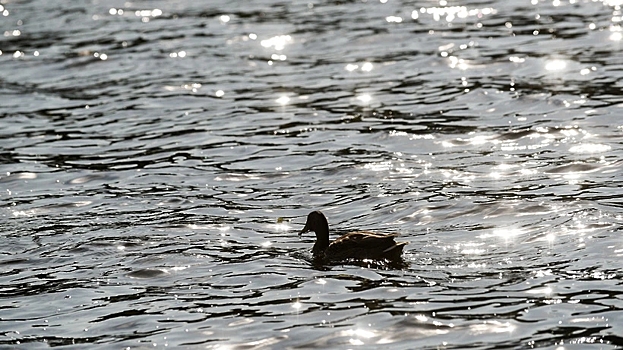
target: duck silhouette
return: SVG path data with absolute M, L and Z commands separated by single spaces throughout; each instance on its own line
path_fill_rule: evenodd
M 394 238 L 399 235 L 395 234 L 384 235 L 372 232 L 364 231 L 351 232 L 344 235 L 331 242 L 329 240 L 329 227 L 327 219 L 321 211 L 313 211 L 308 214 L 306 223 L 299 236 L 306 232 L 313 231 L 316 235 L 316 241 L 312 249 L 312 252 L 315 258 L 319 258 L 325 261 L 337 261 L 351 259 L 374 259 L 372 260 L 386 259 L 392 261 L 397 261 L 401 259 L 403 248 L 408 242 L 396 242 Z

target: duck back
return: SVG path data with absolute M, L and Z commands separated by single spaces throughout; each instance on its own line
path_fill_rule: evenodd
M 397 260 L 401 259 L 402 250 L 406 242 L 397 243 L 394 239 L 397 235 L 395 234 L 386 235 L 363 231 L 349 233 L 337 239 L 328 246 L 324 253 L 325 257 L 329 260 L 362 259 L 380 259 Z

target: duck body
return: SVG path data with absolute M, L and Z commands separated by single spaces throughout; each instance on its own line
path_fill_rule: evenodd
M 322 259 L 326 261 L 336 261 L 352 259 L 371 259 L 376 260 L 385 259 L 395 261 L 401 259 L 403 248 L 407 243 L 394 241 L 397 234 L 385 235 L 366 231 L 352 232 L 344 235 L 331 242 L 329 240 L 329 232 L 328 221 L 322 212 L 318 211 L 313 211 L 308 215 L 306 223 L 299 235 L 311 231 L 315 232 L 317 240 L 312 250 L 314 257 Z

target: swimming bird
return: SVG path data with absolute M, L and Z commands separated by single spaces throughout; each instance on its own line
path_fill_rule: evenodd
M 312 251 L 315 258 L 319 258 L 326 261 L 337 261 L 349 259 L 377 259 L 400 260 L 403 248 L 408 242 L 397 242 L 393 239 L 398 235 L 394 234 L 385 235 L 371 232 L 363 231 L 347 233 L 330 243 L 329 238 L 329 229 L 328 222 L 324 214 L 320 211 L 313 211 L 308 214 L 306 223 L 299 235 L 311 231 L 315 232 L 316 236 L 316 242 L 313 247 Z

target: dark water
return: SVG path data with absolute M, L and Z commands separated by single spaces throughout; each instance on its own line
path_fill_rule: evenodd
M 249 349 L 272 348 L 515 349 L 611 349 L 623 347 L 623 160 L 623 51 L 621 1 L 285 1 L 6 1 L 0 2 L 0 152 L 0 348 L 178 348 Z M 318 266 L 309 260 L 313 236 L 297 237 L 308 211 L 323 209 L 336 234 L 359 228 L 399 234 L 406 243 L 404 267 L 344 265 Z

